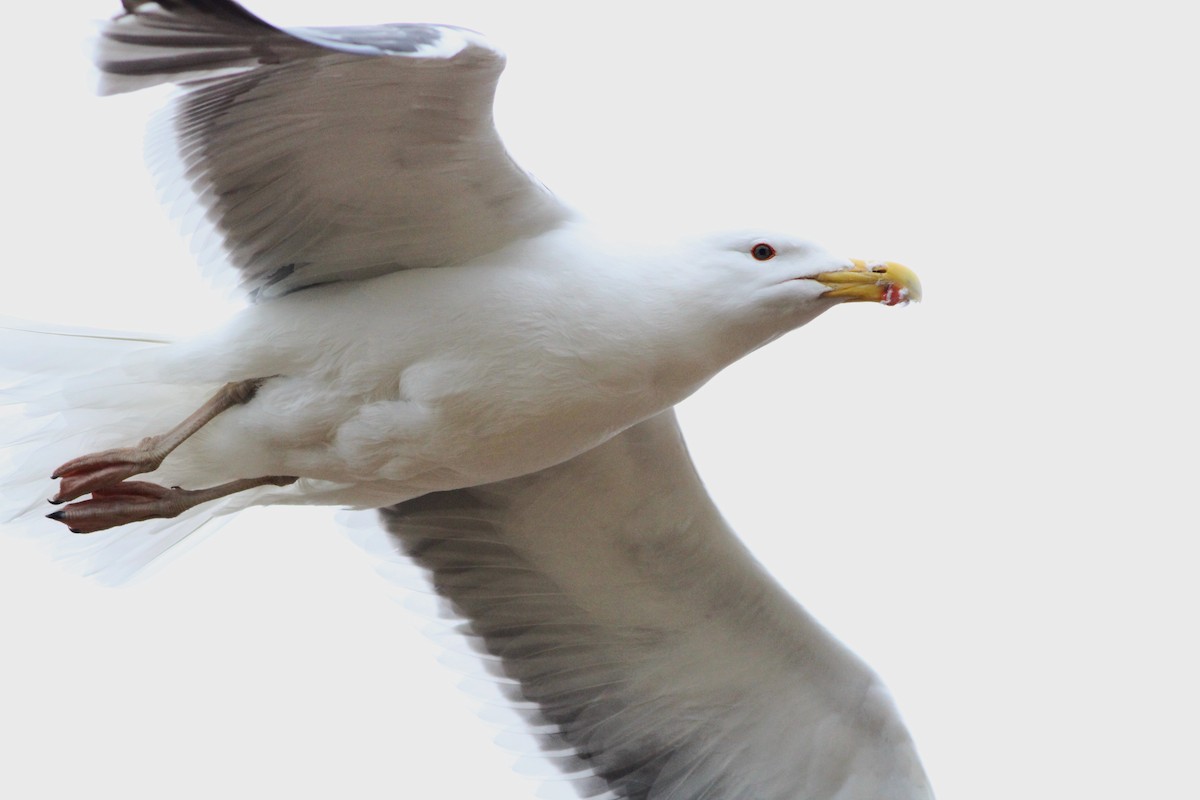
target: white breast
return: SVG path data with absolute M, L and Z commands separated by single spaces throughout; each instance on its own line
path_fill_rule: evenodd
M 425 492 L 495 481 L 541 469 L 586 451 L 633 424 L 679 401 L 722 366 L 674 349 L 687 349 L 686 342 L 661 335 L 668 323 L 658 293 L 638 290 L 613 279 L 613 256 L 591 242 L 581 248 L 576 237 L 557 233 L 515 246 L 482 264 L 394 273 L 370 280 L 316 288 L 248 309 L 235 323 L 200 347 L 217 355 L 191 367 L 212 382 L 273 375 L 250 404 L 227 412 L 177 452 L 178 468 L 193 485 L 210 470 L 224 480 L 230 462 L 258 474 L 295 475 L 341 485 L 371 485 L 371 503 L 394 502 Z M 328 486 L 320 485 L 312 502 L 329 503 Z M 641 265 L 627 265 L 634 276 L 652 272 Z

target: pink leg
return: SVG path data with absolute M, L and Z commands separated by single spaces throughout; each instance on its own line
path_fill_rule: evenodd
M 166 456 L 202 427 L 223 411 L 250 401 L 266 378 L 228 383 L 184 421 L 166 433 L 145 438 L 135 447 L 113 449 L 72 459 L 55 470 L 52 479 L 60 479 L 60 489 L 49 501 L 55 505 L 70 501 L 101 488 L 117 485 L 129 477 L 156 470 Z
M 157 518 L 172 518 L 201 503 L 227 496 L 234 493 L 266 485 L 285 486 L 295 482 L 297 478 L 289 476 L 270 476 L 266 477 L 238 480 L 201 490 L 186 490 L 179 487 L 166 488 L 153 483 L 138 481 L 126 481 L 93 490 L 91 499 L 71 504 L 46 516 L 68 526 L 73 533 L 90 533 L 133 522 Z

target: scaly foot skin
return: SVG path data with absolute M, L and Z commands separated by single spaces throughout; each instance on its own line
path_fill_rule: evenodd
M 156 470 L 166 455 L 159 446 L 160 437 L 148 437 L 134 447 L 113 449 L 72 459 L 56 469 L 51 478 L 60 481 L 59 491 L 48 501 L 57 505 L 120 483 L 130 477 Z
M 123 484 L 127 478 L 156 470 L 171 452 L 214 418 L 230 408 L 250 402 L 267 377 L 227 383 L 187 418 L 164 434 L 147 437 L 134 447 L 112 449 L 79 457 L 65 463 L 54 472 L 52 479 L 61 481 L 58 492 L 48 501 L 56 505 L 76 499 L 90 493 L 99 498 L 102 489 L 109 495 L 119 494 L 118 486 L 150 487 L 165 491 L 153 484 L 139 483 Z M 132 495 L 146 500 L 145 494 L 149 489 L 135 488 Z M 157 513 L 150 516 L 164 516 Z
M 237 480 L 208 489 L 188 490 L 177 487 L 163 487 L 149 482 L 137 481 L 123 481 L 92 490 L 90 499 L 70 504 L 46 516 L 65 525 L 74 533 L 90 533 L 134 522 L 158 518 L 172 518 L 201 503 L 253 488 L 266 485 L 285 486 L 295 482 L 298 478 L 291 476 L 270 476 L 259 478 Z
M 250 401 L 266 378 L 229 382 L 185 420 L 165 434 L 145 438 L 135 447 L 113 449 L 76 458 L 59 467 L 51 478 L 60 480 L 59 491 L 49 500 L 53 504 L 65 503 L 91 493 L 90 499 L 72 503 L 46 516 L 67 525 L 74 533 L 89 533 L 143 520 L 172 518 L 200 504 L 238 492 L 266 485 L 285 486 L 298 480 L 293 476 L 271 476 L 236 480 L 207 489 L 189 490 L 178 487 L 167 488 L 150 482 L 125 480 L 132 476 L 156 470 L 165 458 L 189 437 L 219 414 L 230 408 Z

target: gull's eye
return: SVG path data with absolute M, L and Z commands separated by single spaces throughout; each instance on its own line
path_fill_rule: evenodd
M 771 259 L 776 255 L 776 249 L 769 244 L 765 243 L 758 243 L 753 246 L 750 251 L 751 255 L 757 260 L 764 261 Z

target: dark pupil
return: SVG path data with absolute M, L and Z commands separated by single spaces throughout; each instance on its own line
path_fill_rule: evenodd
M 761 244 L 754 248 L 753 255 L 760 260 L 765 260 L 771 257 L 773 253 L 771 248 L 767 245 Z

